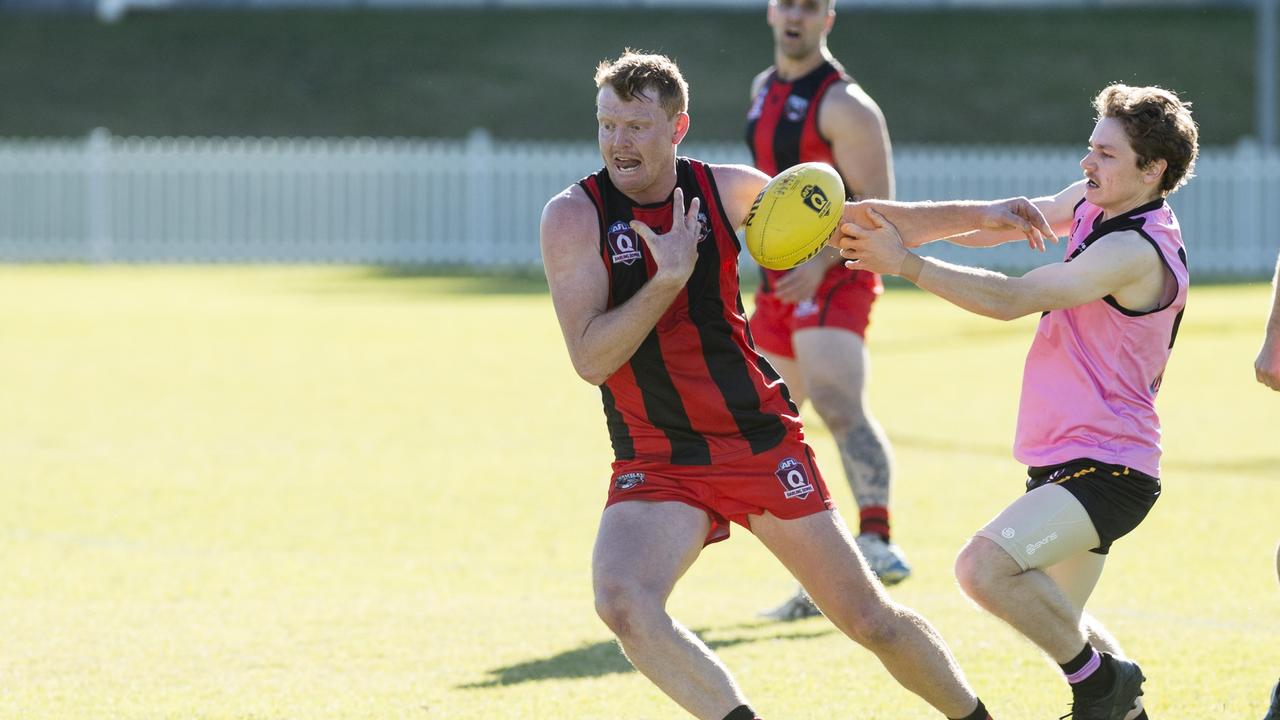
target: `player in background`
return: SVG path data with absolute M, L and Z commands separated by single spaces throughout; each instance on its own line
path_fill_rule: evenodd
M 1262 720 L 1280 720 L 1280 681 L 1278 681 L 1272 692 L 1270 700 L 1270 708 Z M 1276 566 L 1277 578 L 1280 579 L 1280 545 L 1277 545 Z M 1272 318 L 1275 318 L 1276 313 L 1273 306 Z M 1278 275 L 1280 275 L 1280 269 L 1278 269 Z
M 687 86 L 675 64 L 665 57 L 628 52 L 596 70 L 598 141 L 604 167 L 550 199 L 541 221 L 541 249 L 553 303 L 574 370 L 586 381 L 599 387 L 615 458 L 592 561 L 596 609 L 634 666 L 691 715 L 708 720 L 751 720 L 757 716 L 724 665 L 699 638 L 667 614 L 666 602 L 676 583 L 708 544 L 727 538 L 732 522 L 750 530 L 808 591 L 837 629 L 873 652 L 898 682 L 949 718 L 982 720 L 989 717 L 940 636 L 924 618 L 892 600 L 870 572 L 829 496 L 803 435 L 797 412 L 776 372 L 755 349 L 742 314 L 735 233 L 769 178 L 750 166 L 708 164 L 675 155 L 689 128 Z M 937 238 L 978 226 L 1014 227 L 1036 237 L 1051 232 L 1029 201 L 934 205 L 910 218 L 886 210 L 898 223 L 922 223 Z
M 890 541 L 889 503 L 893 462 L 887 437 L 867 408 L 868 353 L 864 341 L 872 305 L 883 289 L 878 274 L 844 270 L 837 249 L 827 248 L 818 256 L 790 271 L 763 270 L 750 325 L 757 345 L 783 377 L 798 407 L 808 398 L 835 438 L 846 477 L 859 508 L 860 530 L 856 543 L 873 571 L 887 586 L 906 580 L 911 570 L 898 546 Z M 770 0 L 766 16 L 774 38 L 774 65 L 757 75 L 752 84 L 746 136 L 756 167 L 771 177 L 798 163 L 820 161 L 837 167 L 851 199 L 895 197 L 889 136 L 882 112 L 869 95 L 845 72 L 826 47 L 835 17 L 834 0 Z M 761 615 L 789 621 L 819 614 L 802 588 L 792 598 Z
M 1041 312 L 1038 330 L 1026 358 L 1014 451 L 1015 458 L 1029 467 L 1025 493 L 976 533 L 957 558 L 956 575 L 964 591 L 984 608 L 1009 623 L 1058 662 L 1073 692 L 1072 719 L 1115 720 L 1147 717 L 1139 702 L 1144 678 L 1137 664 L 1123 658 L 1118 642 L 1083 608 L 1099 580 L 1110 545 L 1142 522 L 1159 495 L 1160 426 L 1154 403 L 1185 306 L 1189 275 L 1179 225 L 1165 198 L 1192 177 L 1199 133 L 1187 105 L 1163 88 L 1111 85 L 1094 98 L 1098 120 L 1080 164 L 1086 179 L 1035 203 L 1055 230 L 1069 235 L 1065 259 L 1014 277 L 917 256 L 908 249 L 929 238 L 901 233 L 872 213 L 870 226 L 845 225 L 839 242 L 846 257 L 869 270 L 900 275 L 922 288 L 972 312 L 1004 320 Z M 970 246 L 993 245 L 1008 238 L 981 232 L 949 239 Z
M 1273 295 L 1272 304 L 1264 336 L 1263 344 L 1255 361 L 1255 373 L 1257 381 L 1274 390 L 1280 390 L 1280 257 L 1278 257 L 1276 270 L 1272 281 Z M 1280 680 L 1272 691 L 1270 708 L 1263 720 L 1280 720 Z M 1280 578 L 1280 546 L 1278 546 L 1276 559 L 1277 575 Z
M 1255 361 L 1255 373 L 1258 381 L 1274 390 L 1280 390 L 1280 258 L 1278 258 L 1276 271 L 1273 280 L 1273 299 L 1262 346 Z

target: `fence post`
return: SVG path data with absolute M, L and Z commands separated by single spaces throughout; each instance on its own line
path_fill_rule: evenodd
M 110 262 L 112 253 L 112 240 L 110 230 L 109 208 L 107 198 L 107 162 L 111 147 L 111 134 L 106 128 L 98 127 L 90 132 L 85 145 L 86 165 L 86 230 L 90 260 L 97 263 Z
M 473 266 L 490 266 L 499 261 L 492 257 L 495 245 L 495 203 L 501 200 L 490 196 L 491 190 L 495 187 L 494 176 L 496 165 L 492 138 L 486 128 L 476 128 L 467 136 L 465 156 L 467 187 L 464 235 L 462 239 L 468 246 L 458 255 L 459 260 Z

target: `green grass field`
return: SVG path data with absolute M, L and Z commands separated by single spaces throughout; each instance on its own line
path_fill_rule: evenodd
M 520 719 L 677 718 L 682 714 L 624 662 L 593 610 L 587 562 L 604 495 L 609 454 L 596 391 L 573 376 L 543 286 L 530 280 L 423 277 L 356 268 L 0 267 L 0 459 L 0 718 L 313 718 Z M 1117 545 L 1092 607 L 1144 665 L 1152 718 L 1259 718 L 1280 669 L 1280 593 L 1272 563 L 1280 528 L 1280 396 L 1253 382 L 1252 364 L 1268 299 L 1264 285 L 1195 288 L 1161 398 L 1167 444 L 1164 496 L 1143 527 Z M 1003 324 L 969 316 L 917 291 L 893 290 L 882 300 L 872 331 L 874 407 L 897 446 L 896 531 L 917 572 L 892 594 L 934 621 L 993 710 L 1004 720 L 1058 717 L 1068 701 L 1056 669 L 1007 629 L 965 602 L 951 577 L 952 557 L 971 532 L 1020 491 L 1020 469 L 1008 455 L 1021 365 L 1035 320 Z M 879 665 L 820 618 L 787 625 L 763 624 L 753 614 L 788 593 L 793 584 L 748 533 L 735 529 L 732 541 L 711 547 L 675 592 L 672 611 L 720 652 L 756 705 L 768 718 L 936 718 L 924 704 L 897 687 Z M 828 434 L 815 423 L 810 435 L 842 508 L 853 507 Z

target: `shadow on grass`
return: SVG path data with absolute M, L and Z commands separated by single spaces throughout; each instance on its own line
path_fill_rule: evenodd
M 595 643 L 547 657 L 489 670 L 489 678 L 482 681 L 460 685 L 458 689 L 482 689 L 543 680 L 598 677 L 613 674 L 634 672 L 634 668 L 624 656 L 614 640 Z M 828 624 L 820 628 L 806 631 L 797 630 L 752 636 L 742 635 L 717 639 L 702 639 L 713 650 L 752 642 L 786 640 L 804 640 L 822 637 L 837 631 Z M 732 626 L 726 629 L 753 629 L 774 624 L 762 622 L 753 624 L 744 623 Z M 694 630 L 701 638 L 707 630 Z

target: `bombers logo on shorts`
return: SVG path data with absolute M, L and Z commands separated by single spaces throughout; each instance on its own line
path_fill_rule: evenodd
M 784 488 L 784 497 L 788 499 L 806 499 L 815 489 L 807 476 L 803 466 L 793 458 L 788 457 L 781 461 L 775 473 Z
M 615 488 L 619 490 L 627 490 L 637 486 L 644 482 L 644 472 L 632 472 L 619 475 L 615 480 Z
M 793 314 L 794 318 L 801 318 L 817 314 L 819 311 L 819 306 L 811 299 L 805 299 L 796 305 Z
M 785 109 L 786 119 L 791 122 L 799 122 L 805 115 L 809 105 L 809 99 L 803 97 L 792 95 L 787 98 Z
M 642 257 L 637 247 L 637 239 L 635 234 L 630 228 L 628 224 L 622 221 L 617 221 L 610 226 L 608 233 L 608 240 L 612 262 L 616 264 L 621 263 L 630 265 Z

